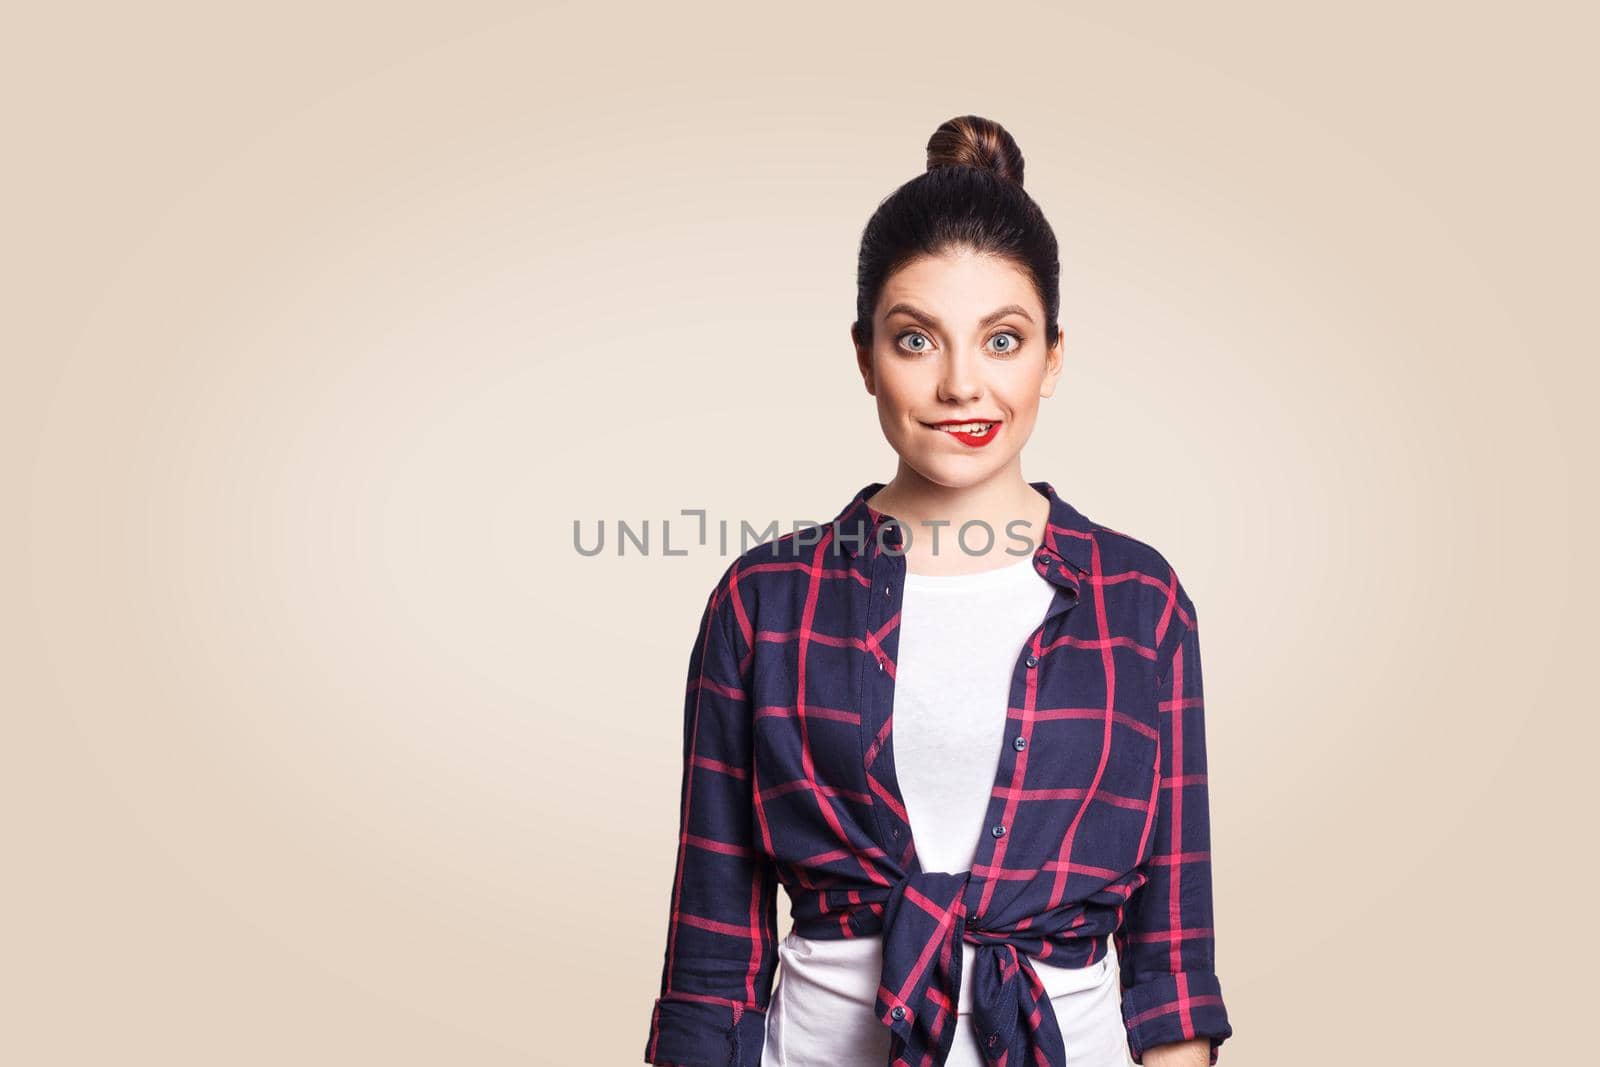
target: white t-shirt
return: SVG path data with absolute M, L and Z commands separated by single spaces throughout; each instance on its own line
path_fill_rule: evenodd
M 905 575 L 896 667 L 892 741 L 895 769 L 924 871 L 970 871 L 979 845 L 1004 743 L 1011 682 L 1022 648 L 1043 621 L 1056 588 L 1035 571 L 1031 553 L 998 568 L 967 575 Z M 791 932 L 780 944 L 778 975 L 768 1013 L 762 1067 L 884 1067 L 891 1033 L 873 1014 L 883 965 L 881 936 L 837 940 L 807 939 Z M 1113 951 L 1094 966 L 1078 969 L 1041 965 L 1034 968 L 1049 993 L 1075 1064 L 1091 1067 L 1120 1067 L 1127 1063 L 1126 1032 L 1121 1016 L 1117 957 Z M 972 1024 L 961 1017 L 946 1067 L 986 1067 Z M 957 1016 L 969 1016 L 976 946 L 962 940 L 963 964 Z

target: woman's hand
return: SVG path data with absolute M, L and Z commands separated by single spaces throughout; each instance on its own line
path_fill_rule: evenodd
M 1208 1067 L 1210 1060 L 1210 1037 L 1202 1037 L 1187 1041 L 1160 1045 L 1149 1048 L 1143 1053 L 1142 1060 L 1144 1067 Z

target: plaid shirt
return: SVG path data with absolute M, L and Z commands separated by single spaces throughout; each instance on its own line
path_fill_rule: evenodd
M 994 1067 L 1066 1067 L 1067 1047 L 1035 966 L 1083 967 L 1103 959 L 1113 936 L 1121 963 L 1122 1013 L 1135 1063 L 1154 1045 L 1208 1036 L 1211 1064 L 1231 1030 L 1215 969 L 1205 738 L 1196 609 L 1170 566 L 1155 548 L 1087 519 L 1043 481 L 1030 483 L 1050 501 L 1048 530 L 1032 555 L 1036 572 L 1058 588 L 1044 619 L 1019 653 L 1011 683 L 1006 736 L 978 852 L 970 872 L 923 871 L 896 778 L 891 730 L 904 564 L 900 525 L 865 502 L 883 483 L 869 484 L 831 521 L 759 545 L 733 560 L 709 596 L 688 667 L 679 840 L 660 993 L 652 1008 L 645 1061 L 682 1067 L 759 1067 L 776 964 L 778 883 L 789 895 L 795 933 L 814 940 L 882 935 L 884 959 L 875 1012 L 891 1034 L 889 1067 L 937 1067 L 953 1043 L 962 956 L 958 938 L 975 944 L 971 1020 Z

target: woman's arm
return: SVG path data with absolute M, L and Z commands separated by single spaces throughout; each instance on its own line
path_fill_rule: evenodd
M 1210 1061 L 1211 1041 L 1203 1037 L 1189 1041 L 1165 1044 L 1148 1049 L 1144 1052 L 1142 1061 L 1145 1067 L 1206 1067 Z
M 1122 1009 L 1134 1062 L 1162 1067 L 1190 1063 L 1190 1045 L 1205 1047 L 1206 1054 L 1194 1063 L 1216 1064 L 1218 1044 L 1232 1034 L 1215 969 L 1208 784 L 1202 679 L 1197 619 L 1193 604 L 1173 573 L 1174 614 L 1157 650 L 1157 708 L 1161 749 L 1153 854 L 1147 862 L 1148 878 L 1130 897 L 1118 940 L 1124 974 Z
M 678 849 L 660 991 L 651 1013 L 645 1063 L 686 1067 L 759 1067 L 764 1041 L 765 1016 L 777 963 L 777 879 L 772 865 L 754 839 L 752 791 L 752 710 L 749 696 L 748 651 L 732 610 L 737 591 L 737 560 L 723 575 L 707 602 L 689 664 L 685 704 Z

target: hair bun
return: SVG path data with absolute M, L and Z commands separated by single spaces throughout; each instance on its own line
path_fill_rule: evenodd
M 968 166 L 991 171 L 1019 186 L 1023 184 L 1024 159 L 1015 141 L 999 123 L 976 115 L 965 115 L 943 122 L 927 142 L 927 170 L 945 166 Z

